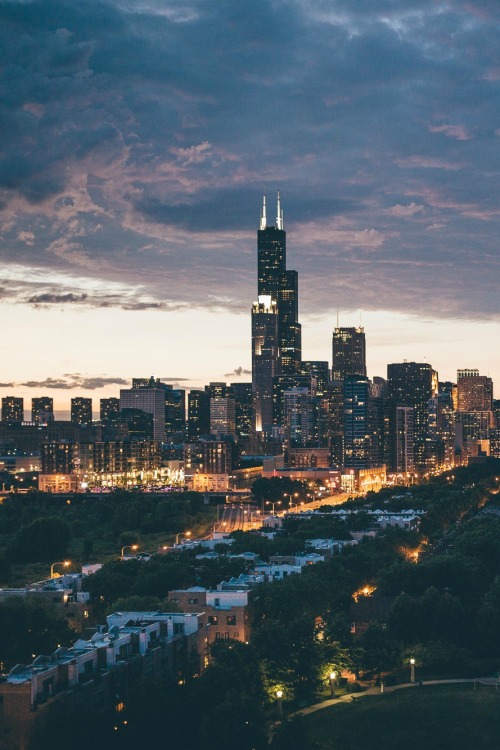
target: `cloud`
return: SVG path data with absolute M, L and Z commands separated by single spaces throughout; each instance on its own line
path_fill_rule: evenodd
M 495 239 L 500 229 L 497 205 L 500 178 L 495 169 L 500 79 L 498 72 L 498 4 L 487 2 L 444 4 L 426 0 L 339 0 L 334 4 L 319 0 L 255 0 L 251 3 L 190 1 L 181 8 L 172 1 L 89 0 L 83 5 L 65 0 L 14 0 L 0 3 L 0 61 L 5 78 L 0 114 L 3 125 L 0 148 L 1 268 L 15 264 L 25 269 L 24 276 L 3 287 L 1 301 L 36 307 L 73 309 L 114 308 L 127 312 L 225 310 L 244 314 L 255 295 L 255 239 L 262 193 L 267 192 L 270 221 L 277 187 L 281 188 L 287 229 L 289 266 L 300 272 L 301 313 L 313 314 L 338 307 L 362 307 L 371 295 L 359 282 L 370 283 L 384 305 L 440 314 L 452 307 L 459 282 L 464 313 L 500 313 L 500 301 L 492 282 L 497 273 Z M 434 278 L 423 276 L 432 254 Z M 31 268 L 43 272 L 31 283 Z
M 231 372 L 225 373 L 224 377 L 230 377 L 235 376 L 239 377 L 243 375 L 251 375 L 252 371 L 244 368 L 240 366 L 236 368 Z
M 413 202 L 408 205 L 402 205 L 398 204 L 390 208 L 385 211 L 389 215 L 397 217 L 403 217 L 412 216 L 421 212 L 425 210 L 423 205 L 418 205 Z
M 56 304 L 80 303 L 88 301 L 88 295 L 83 293 L 78 295 L 73 293 L 60 294 L 42 293 L 28 298 L 26 302 L 38 307 L 40 306 Z
M 78 374 L 66 374 L 59 378 L 55 378 L 49 377 L 40 381 L 28 381 L 16 384 L 26 388 L 36 388 L 72 390 L 72 389 L 91 390 L 97 390 L 110 385 L 116 385 L 129 386 L 131 382 L 120 377 L 112 377 L 106 376 L 98 377 L 86 376 Z

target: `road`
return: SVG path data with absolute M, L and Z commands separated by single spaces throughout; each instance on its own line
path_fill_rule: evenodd
M 268 507 L 263 512 L 258 506 L 247 504 L 224 504 L 221 517 L 214 526 L 214 531 L 230 533 L 237 530 L 250 531 L 250 530 L 260 528 L 263 518 L 268 517 L 272 515 L 272 508 Z M 325 505 L 336 506 L 344 504 L 353 495 L 348 493 L 341 493 L 316 499 L 311 502 L 300 505 L 293 505 L 291 510 L 288 509 L 282 510 L 275 508 L 275 516 L 282 517 L 289 512 L 302 512 L 315 510 Z

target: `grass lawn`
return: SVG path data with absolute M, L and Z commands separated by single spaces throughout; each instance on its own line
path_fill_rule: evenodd
M 461 686 L 436 686 L 408 689 L 382 695 L 359 698 L 355 703 L 341 704 L 321 710 L 299 720 L 307 738 L 304 750 L 315 748 L 324 750 L 473 750 L 500 748 L 500 691 L 482 686 L 474 691 L 472 683 Z

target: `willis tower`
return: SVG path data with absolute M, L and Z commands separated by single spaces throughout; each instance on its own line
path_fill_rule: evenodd
M 273 418 L 273 379 L 280 375 L 298 375 L 301 371 L 301 327 L 298 321 L 298 272 L 286 269 L 286 233 L 284 229 L 283 215 L 278 191 L 276 221 L 274 226 L 267 226 L 266 207 L 266 200 L 264 196 L 257 241 L 258 245 L 258 302 L 254 303 L 252 310 L 252 380 L 253 402 L 253 427 L 254 435 L 262 437 L 263 432 L 272 426 Z
M 267 226 L 265 197 L 264 197 L 258 237 L 258 296 L 269 296 L 276 301 L 278 317 L 278 336 L 280 355 L 280 374 L 285 375 L 300 374 L 301 368 L 301 327 L 298 321 L 298 275 L 296 271 L 286 269 L 286 233 L 284 229 L 283 212 L 280 205 L 280 196 L 278 191 L 277 206 L 277 214 L 275 226 Z

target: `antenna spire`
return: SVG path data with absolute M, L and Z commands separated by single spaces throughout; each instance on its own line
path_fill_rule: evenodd
M 276 228 L 282 230 L 283 228 L 283 213 L 281 209 L 280 200 L 280 193 L 278 189 L 277 202 L 277 209 Z
M 267 196 L 263 195 L 263 203 L 260 220 L 260 229 L 262 230 L 266 229 L 267 224 L 266 211 L 266 197 Z

